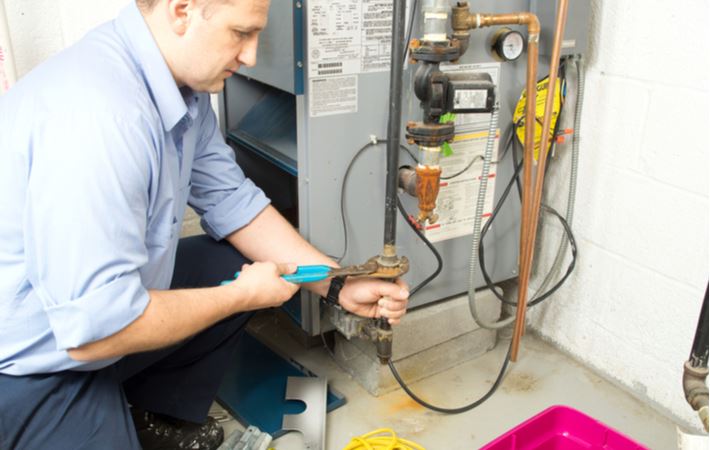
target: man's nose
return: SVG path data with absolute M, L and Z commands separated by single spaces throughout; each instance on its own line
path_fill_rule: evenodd
M 257 61 L 257 57 L 258 37 L 254 37 L 247 42 L 245 44 L 242 48 L 237 57 L 237 61 L 242 65 L 249 67 L 255 66 Z

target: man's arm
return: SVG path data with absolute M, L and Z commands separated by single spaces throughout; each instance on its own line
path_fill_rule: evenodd
M 271 263 L 256 263 L 243 268 L 243 272 L 237 281 L 225 286 L 196 289 L 166 290 L 149 290 L 150 300 L 142 315 L 126 327 L 113 335 L 68 351 L 69 356 L 75 360 L 90 361 L 106 359 L 165 347 L 179 342 L 205 329 L 215 323 L 235 313 L 281 305 L 297 291 L 297 286 L 282 280 L 280 274 L 293 272 L 295 267 L 281 266 Z
M 250 265 L 245 265 L 239 278 L 228 285 L 211 288 L 149 291 L 150 300 L 142 315 L 126 327 L 111 336 L 68 350 L 69 356 L 76 360 L 85 361 L 100 360 L 165 347 L 181 341 L 205 329 L 215 323 L 235 313 L 281 305 L 294 295 L 299 286 L 287 282 L 280 278 L 280 274 L 291 273 L 296 269 L 294 264 L 276 264 L 272 262 L 257 262 Z M 246 226 L 228 236 L 227 240 L 248 258 L 255 261 L 294 261 L 300 264 L 325 264 L 333 266 L 338 265 L 302 238 L 295 230 L 273 207 L 268 206 Z M 389 317 L 391 323 L 396 324 L 406 311 L 408 293 L 403 282 L 392 283 L 374 279 L 356 279 L 347 281 L 341 292 L 340 301 L 342 306 L 353 313 L 368 317 Z M 325 295 L 329 285 L 329 280 L 307 284 L 307 288 L 320 295 Z
M 337 267 L 337 263 L 318 250 L 303 238 L 273 206 L 268 206 L 246 226 L 229 235 L 225 238 L 245 256 L 254 261 L 266 261 L 289 262 L 301 265 L 310 264 L 322 264 Z M 372 278 L 349 278 L 340 293 L 340 303 L 346 310 L 365 317 L 388 317 L 391 324 L 396 324 L 405 313 L 409 294 L 406 284 L 398 279 L 396 283 Z M 314 283 L 304 284 L 306 288 L 321 296 L 326 296 L 330 279 Z

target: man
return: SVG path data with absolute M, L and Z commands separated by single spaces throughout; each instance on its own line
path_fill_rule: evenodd
M 279 276 L 294 271 L 296 264 L 336 264 L 304 240 L 270 205 L 263 192 L 246 179 L 220 135 L 207 93 L 222 90 L 225 80 L 242 65 L 255 65 L 258 34 L 266 25 L 268 0 L 140 0 L 124 9 L 117 19 L 90 32 L 83 40 L 33 70 L 0 100 L 0 448 L 122 449 L 145 448 L 215 448 L 223 438 L 220 427 L 206 416 L 235 343 L 253 310 L 281 305 L 298 290 Z M 395 325 L 405 313 L 408 294 L 404 283 L 349 278 L 338 294 L 336 285 L 331 292 L 345 310 L 367 317 L 385 316 Z M 209 236 L 177 241 L 187 202 L 201 215 L 202 226 Z M 304 286 L 324 297 L 330 289 L 328 280 Z M 226 286 L 218 283 L 241 268 L 241 277 Z

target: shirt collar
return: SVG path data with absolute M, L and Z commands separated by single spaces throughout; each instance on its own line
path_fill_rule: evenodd
M 171 131 L 189 111 L 185 99 L 186 97 L 191 104 L 195 95 L 183 96 L 174 79 L 147 25 L 135 2 L 131 1 L 121 12 L 116 20 L 117 29 L 130 49 L 133 57 L 138 66 L 150 92 L 166 131 Z

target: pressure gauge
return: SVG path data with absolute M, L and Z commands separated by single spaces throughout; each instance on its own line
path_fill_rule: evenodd
M 494 34 L 493 38 L 492 51 L 500 60 L 507 61 L 513 61 L 519 58 L 525 48 L 525 41 L 521 33 L 507 28 L 501 28 Z

